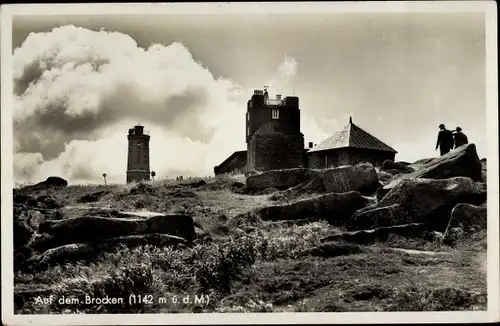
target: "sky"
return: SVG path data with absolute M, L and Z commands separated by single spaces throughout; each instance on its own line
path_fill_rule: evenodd
M 246 103 L 255 89 L 270 86 L 270 94 L 295 95 L 300 98 L 301 128 L 306 142 L 318 143 L 345 126 L 351 115 L 354 123 L 397 150 L 396 160 L 409 162 L 439 155 L 434 151 L 439 124 L 443 123 L 450 129 L 460 126 L 477 148 L 480 157 L 485 157 L 486 147 L 485 25 L 483 13 L 323 13 L 319 14 L 172 15 L 16 16 L 13 21 L 14 107 L 14 180 L 18 183 L 38 182 L 53 174 L 64 177 L 71 183 L 102 182 L 102 173 L 106 172 L 108 182 L 125 183 L 128 129 L 140 122 L 151 133 L 150 152 L 151 167 L 159 178 L 182 176 L 207 176 L 213 174 L 213 168 L 235 151 L 245 149 L 245 120 Z

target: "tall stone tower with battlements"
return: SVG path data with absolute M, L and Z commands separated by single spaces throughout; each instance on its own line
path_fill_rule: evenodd
M 255 90 L 253 95 L 247 103 L 246 124 L 247 160 L 247 171 L 262 171 L 266 170 L 304 167 L 304 137 L 300 130 L 300 121 L 299 98 L 295 96 L 288 96 L 282 99 L 281 95 L 276 95 L 276 99 L 270 99 L 267 90 Z
M 137 125 L 128 130 L 128 156 L 127 173 L 126 182 L 129 183 L 136 181 L 146 180 L 150 180 L 150 171 L 149 148 L 150 135 L 145 131 L 143 126 Z

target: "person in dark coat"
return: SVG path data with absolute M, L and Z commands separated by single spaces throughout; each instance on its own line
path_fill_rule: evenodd
M 441 156 L 446 154 L 450 152 L 454 145 L 454 139 L 452 131 L 451 131 L 447 129 L 446 128 L 444 124 L 440 124 L 439 127 L 440 131 L 439 131 L 437 140 L 436 149 L 440 148 L 440 152 Z
M 455 146 L 454 147 L 455 149 L 463 145 L 468 144 L 468 140 L 467 136 L 463 133 L 461 128 L 460 127 L 456 127 L 456 132 L 453 134 L 454 138 L 454 142 Z

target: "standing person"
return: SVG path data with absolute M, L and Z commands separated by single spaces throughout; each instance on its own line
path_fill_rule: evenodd
M 447 154 L 453 148 L 454 142 L 453 134 L 450 130 L 446 129 L 445 125 L 440 123 L 439 127 L 440 131 L 439 130 L 436 146 L 436 150 L 440 147 L 440 152 L 441 156 Z
M 456 131 L 453 136 L 454 136 L 454 142 L 455 146 L 454 147 L 455 149 L 463 145 L 468 144 L 468 139 L 466 135 L 462 132 L 462 128 L 457 126 L 456 129 Z

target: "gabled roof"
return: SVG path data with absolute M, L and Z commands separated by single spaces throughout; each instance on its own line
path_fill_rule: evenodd
M 398 153 L 394 149 L 370 134 L 353 123 L 351 117 L 349 123 L 342 130 L 327 138 L 308 152 L 315 152 L 341 148 L 356 148 L 390 152 Z
M 236 151 L 227 158 L 221 163 L 217 166 L 215 167 L 217 168 L 222 166 L 228 162 L 233 158 L 237 156 L 240 156 L 246 158 L 246 150 L 242 150 L 240 151 Z

